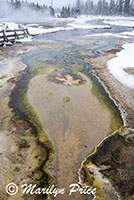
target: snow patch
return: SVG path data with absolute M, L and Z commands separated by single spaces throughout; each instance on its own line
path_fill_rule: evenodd
M 103 22 L 106 24 L 114 25 L 119 26 L 132 27 L 134 27 L 134 20 L 129 20 L 126 19 L 122 20 L 104 20 Z
M 124 32 L 120 33 L 121 35 L 134 36 L 134 31 L 130 32 Z
M 111 74 L 120 82 L 125 86 L 130 87 L 132 90 L 134 87 L 134 75 L 128 74 L 128 73 L 124 71 L 124 69 L 129 68 L 134 68 L 134 43 L 129 43 L 124 45 L 123 46 L 123 50 L 117 53 L 115 58 L 113 58 L 109 61 L 107 63 L 107 67 Z
M 7 29 L 13 30 L 18 29 L 19 29 L 19 25 L 15 23 L 10 22 L 6 22 L 5 24 Z
M 90 34 L 85 36 L 88 37 L 102 37 L 100 36 L 105 37 L 112 37 L 121 38 L 128 39 L 129 37 L 124 34 L 125 35 L 121 35 L 121 33 L 117 34 L 109 33 L 99 33 L 97 34 Z
M 15 40 L 16 43 L 20 43 L 31 42 L 34 40 L 29 36 L 30 37 L 26 37 L 18 40 Z
M 52 33 L 60 31 L 73 30 L 73 28 L 69 27 L 63 28 L 65 27 L 57 27 L 46 29 L 43 28 L 39 26 L 40 27 L 35 28 L 37 27 L 28 27 L 28 30 L 30 34 L 34 36 L 34 35 L 41 34 Z
M 99 25 L 95 24 L 97 25 L 87 24 L 81 24 L 77 23 L 73 23 L 71 24 L 66 24 L 69 26 L 73 28 L 74 29 L 108 29 L 112 27 L 104 25 Z

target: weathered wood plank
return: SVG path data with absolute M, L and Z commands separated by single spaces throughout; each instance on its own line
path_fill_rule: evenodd
M 11 43 L 15 42 L 16 39 L 19 39 L 17 40 L 30 36 L 30 34 L 27 28 L 25 29 L 10 30 L 9 29 L 3 30 L 0 31 L 0 45 L 3 45 L 5 41 L 6 42 L 11 42 Z

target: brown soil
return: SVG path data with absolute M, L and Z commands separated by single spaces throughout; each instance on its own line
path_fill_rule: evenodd
M 129 74 L 130 74 L 134 75 L 134 68 L 128 68 L 130 67 L 124 69 L 124 71 L 128 73 Z

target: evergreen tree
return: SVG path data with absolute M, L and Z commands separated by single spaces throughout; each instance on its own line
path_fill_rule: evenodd
M 116 10 L 115 1 L 113 0 L 110 1 L 109 10 L 109 14 L 113 16 L 114 15 L 116 14 Z
M 81 5 L 80 0 L 76 0 L 76 14 L 79 15 L 81 14 Z
M 101 15 L 102 13 L 103 8 L 102 1 L 103 0 L 99 0 L 97 6 L 97 10 L 96 11 L 98 15 Z
M 125 15 L 129 15 L 130 11 L 130 0 L 125 0 L 124 9 L 124 13 Z
M 119 0 L 117 7 L 117 13 L 118 15 L 122 15 L 123 13 L 123 0 Z
M 15 6 L 17 9 L 21 7 L 21 3 L 20 0 L 16 0 L 15 2 Z
M 67 10 L 67 16 L 70 17 L 71 16 L 70 7 L 68 7 Z
M 55 14 L 54 8 L 50 7 L 49 6 L 50 15 L 52 16 L 56 15 Z

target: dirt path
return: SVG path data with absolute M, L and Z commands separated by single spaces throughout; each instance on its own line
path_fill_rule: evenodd
M 29 88 L 28 93 L 28 97 L 29 101 L 34 108 L 39 117 L 43 127 L 52 141 L 56 151 L 55 160 L 55 168 L 57 180 L 57 188 L 66 188 L 66 195 L 57 196 L 56 200 L 57 199 L 68 200 L 68 199 L 72 200 L 86 199 L 86 196 L 83 197 L 76 193 L 72 196 L 68 196 L 68 189 L 70 184 L 78 182 L 78 175 L 77 173 L 81 163 L 90 151 L 105 137 L 109 127 L 110 122 L 110 118 L 109 114 L 107 110 L 103 109 L 97 99 L 92 95 L 91 90 L 91 83 L 85 76 L 86 82 L 84 85 L 75 86 L 71 86 L 71 87 L 53 83 L 48 81 L 45 74 L 43 75 L 39 75 L 32 79 Z M 70 100 L 67 102 L 64 101 L 65 97 L 69 97 Z

